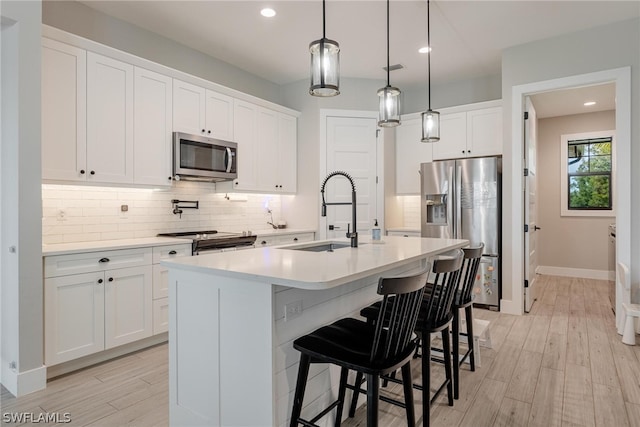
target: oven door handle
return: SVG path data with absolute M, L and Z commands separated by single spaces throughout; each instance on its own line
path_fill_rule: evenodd
M 232 151 L 230 147 L 226 147 L 226 158 L 227 156 L 226 165 L 226 173 L 230 173 L 231 172 L 233 160 L 232 155 Z

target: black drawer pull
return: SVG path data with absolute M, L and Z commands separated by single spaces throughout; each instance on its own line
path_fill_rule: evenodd
M 172 250 L 167 254 L 171 255 L 175 255 L 178 253 L 174 250 Z
M 105 263 L 110 261 L 109 258 L 105 258 L 107 257 L 100 259 L 99 262 L 101 263 Z
M 111 276 L 108 280 L 109 282 L 113 282 L 114 278 L 112 277 Z
M 298 238 L 296 237 L 292 240 L 294 241 L 298 241 Z
M 98 282 L 99 284 L 103 283 L 103 279 L 99 279 Z
M 261 240 L 261 244 L 263 245 L 266 245 L 267 243 L 267 242 L 263 240 L 262 242 Z

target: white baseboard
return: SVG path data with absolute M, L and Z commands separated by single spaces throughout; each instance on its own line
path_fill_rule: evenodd
M 616 273 L 605 270 L 597 270 L 587 269 L 571 268 L 551 266 L 538 266 L 536 272 L 540 274 L 570 277 L 582 278 L 600 280 L 612 280 L 616 277 L 610 277 Z
M 46 388 L 46 366 L 41 366 L 41 367 L 20 373 L 8 368 L 3 370 L 2 375 L 3 380 L 2 385 L 15 396 L 18 397 Z
M 514 304 L 513 300 L 509 300 L 501 299 L 500 304 L 500 312 L 502 313 L 516 315 L 522 315 L 523 313 L 523 307 L 518 305 Z

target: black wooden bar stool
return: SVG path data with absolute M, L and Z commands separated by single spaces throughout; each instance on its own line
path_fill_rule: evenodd
M 306 426 L 314 426 L 316 421 L 336 408 L 335 426 L 340 427 L 346 389 L 360 390 L 361 381 L 354 386 L 347 385 L 347 375 L 350 368 L 357 371 L 359 375 L 365 375 L 367 382 L 367 427 L 378 426 L 379 377 L 401 368 L 404 381 L 404 394 L 407 420 L 410 426 L 415 425 L 410 362 L 416 350 L 416 338 L 413 334 L 422 302 L 428 273 L 424 272 L 415 276 L 396 278 L 380 278 L 377 293 L 382 296 L 380 315 L 374 323 L 348 318 L 342 319 L 295 340 L 292 346 L 301 352 L 298 375 L 290 425 L 292 427 L 302 424 Z M 300 418 L 310 363 L 331 363 L 342 367 L 341 372 L 338 399 L 314 418 L 308 421 Z
M 452 374 L 450 330 L 453 319 L 453 301 L 460 282 L 463 257 L 462 251 L 456 250 L 450 256 L 440 257 L 434 261 L 432 271 L 434 279 L 427 284 L 415 330 L 422 343 L 422 384 L 413 384 L 414 388 L 422 390 L 423 414 L 423 426 L 429 426 L 430 420 L 430 405 L 446 387 L 448 394 L 448 400 L 449 406 L 453 406 L 453 381 Z M 430 333 L 441 332 L 443 347 L 444 363 L 446 379 L 438 388 L 432 398 L 430 394 L 431 379 L 430 370 L 431 354 Z M 377 302 L 362 310 L 360 314 L 367 319 L 369 323 L 375 324 L 381 313 L 381 303 Z M 358 393 L 356 389 L 353 396 L 349 415 L 353 417 L 357 405 Z M 400 382 L 393 377 L 385 376 L 386 381 Z M 362 381 L 362 376 L 359 372 L 356 379 L 356 385 Z M 403 385 L 406 390 L 406 382 L 403 377 Z
M 479 246 L 463 248 L 464 256 L 461 277 L 461 285 L 456 294 L 453 304 L 453 319 L 452 324 L 453 346 L 453 356 L 454 398 L 459 399 L 459 369 L 467 358 L 469 358 L 470 370 L 475 372 L 475 358 L 473 342 L 473 309 L 472 305 L 473 301 L 472 294 L 473 286 L 476 280 L 479 266 L 484 248 L 484 244 L 482 242 Z M 465 312 L 466 333 L 468 349 L 462 357 L 460 357 L 459 343 L 460 337 L 460 310 L 464 308 Z

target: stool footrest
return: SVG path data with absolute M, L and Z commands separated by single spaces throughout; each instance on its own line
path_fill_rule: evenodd
M 320 427 L 315 424 L 315 422 L 316 422 L 323 417 L 337 406 L 340 402 L 341 401 L 337 400 L 330 405 L 312 419 L 309 421 L 305 420 L 301 418 L 298 418 L 298 423 L 305 425 L 303 426 L 312 427 Z

